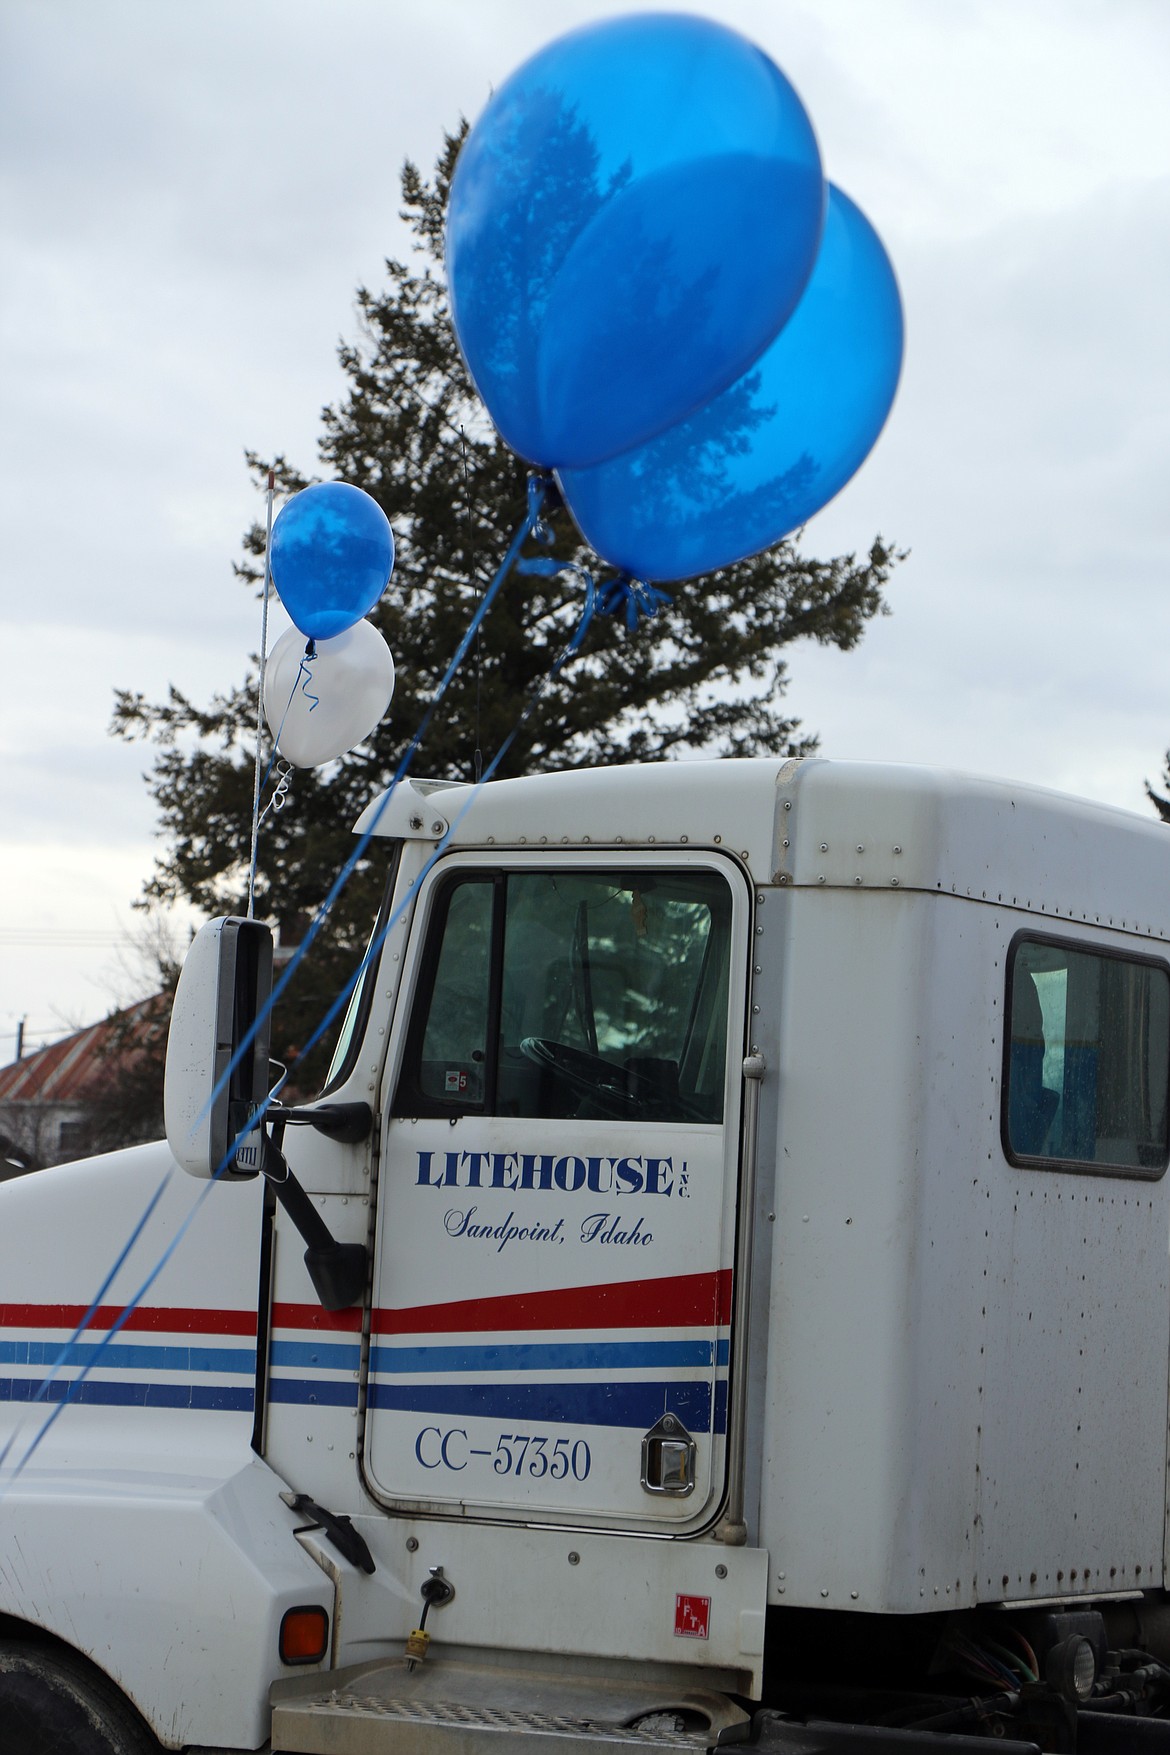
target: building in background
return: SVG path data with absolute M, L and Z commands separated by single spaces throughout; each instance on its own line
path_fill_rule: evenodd
M 0 1069 L 0 1181 L 30 1171 L 162 1136 L 162 1077 L 172 994 L 164 991 Z

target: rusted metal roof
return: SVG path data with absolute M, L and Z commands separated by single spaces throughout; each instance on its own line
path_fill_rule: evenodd
M 61 1103 L 86 1100 L 108 1081 L 112 1069 L 111 1050 L 120 1038 L 123 1044 L 120 1057 L 138 1054 L 155 1018 L 160 996 L 154 996 L 0 1069 L 0 1102 Z

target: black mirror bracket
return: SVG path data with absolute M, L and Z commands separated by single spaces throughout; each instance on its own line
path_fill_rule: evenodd
M 304 1263 L 323 1309 L 335 1312 L 363 1302 L 368 1278 L 368 1258 L 365 1244 L 336 1241 L 311 1199 L 292 1172 L 282 1152 L 261 1123 L 261 1172 L 274 1188 L 274 1193 L 306 1245 Z M 366 1104 L 332 1106 L 337 1109 L 362 1109 L 370 1113 Z M 274 1112 L 277 1122 L 290 1119 L 288 1113 Z M 304 1110 L 305 1120 L 321 1114 Z
M 361 1144 L 371 1134 L 373 1117 L 370 1105 L 363 1101 L 353 1102 L 297 1107 L 285 1107 L 274 1103 L 268 1104 L 265 1118 L 274 1125 L 307 1125 L 342 1144 Z

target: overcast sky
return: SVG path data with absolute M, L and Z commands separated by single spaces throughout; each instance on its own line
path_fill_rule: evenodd
M 259 641 L 259 608 L 231 575 L 242 529 L 263 511 L 242 465 L 245 446 L 314 466 L 320 408 L 341 393 L 336 342 L 354 333 L 354 287 L 380 284 L 383 257 L 406 247 L 396 214 L 402 158 L 431 166 L 444 128 L 478 114 L 495 83 L 560 30 L 635 6 L 572 0 L 0 0 L 0 900 L 0 1063 L 12 1057 L 16 1019 L 27 1017 L 29 1045 L 134 994 L 134 955 L 119 947 L 158 844 L 142 775 L 149 753 L 106 734 L 116 686 L 160 698 L 171 681 L 200 701 L 237 683 Z M 899 272 L 908 321 L 905 375 L 887 431 L 861 473 L 809 527 L 806 546 L 817 555 L 866 547 L 876 531 L 912 551 L 888 590 L 893 611 L 852 654 L 793 647 L 788 705 L 833 755 L 936 762 L 1030 780 L 1141 810 L 1169 739 L 1170 376 L 1165 298 L 1170 279 L 1170 7 L 1165 0 L 711 0 L 699 9 L 753 37 L 787 72 L 814 119 L 827 173 L 865 209 Z

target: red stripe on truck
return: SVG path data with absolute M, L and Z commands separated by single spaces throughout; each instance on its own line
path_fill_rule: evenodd
M 255 1311 L 170 1307 L 138 1306 L 121 1326 L 123 1331 L 150 1331 L 174 1333 L 223 1334 L 255 1337 L 257 1324 Z M 85 1317 L 88 1305 L 0 1303 L 0 1327 L 75 1330 Z M 123 1317 L 125 1306 L 98 1306 L 87 1325 L 88 1330 L 109 1330 Z
M 587 1329 L 705 1327 L 730 1321 L 732 1274 L 728 1270 L 553 1290 L 532 1291 L 404 1308 L 374 1308 L 371 1329 L 376 1334 L 404 1334 Z M 362 1325 L 358 1309 L 328 1314 L 315 1305 L 279 1303 L 274 1306 L 273 1321 L 276 1327 L 355 1330 Z

